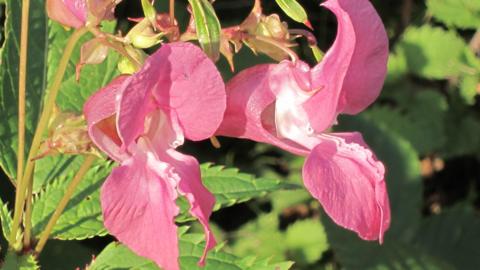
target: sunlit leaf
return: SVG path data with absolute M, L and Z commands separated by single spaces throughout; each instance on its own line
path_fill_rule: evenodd
M 275 0 L 276 2 L 285 13 L 293 20 L 304 24 L 310 28 L 313 28 L 308 20 L 307 14 L 303 7 L 296 1 L 298 0 Z
M 207 0 L 189 0 L 190 5 L 191 4 L 193 15 L 195 22 L 197 37 L 199 42 L 201 46 L 207 55 L 214 61 L 218 60 L 220 53 L 220 40 L 221 28 L 220 23 L 215 12 L 211 3 Z

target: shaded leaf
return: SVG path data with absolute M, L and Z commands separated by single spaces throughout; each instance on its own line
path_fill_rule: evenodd
M 106 230 L 103 225 L 100 202 L 100 187 L 106 177 L 110 173 L 112 166 L 110 162 L 102 161 L 90 169 L 86 174 L 78 186 L 72 198 L 53 229 L 50 238 L 66 240 L 90 238 L 94 236 L 107 234 Z M 37 235 L 43 230 L 63 195 L 66 188 L 77 171 L 70 171 L 69 173 L 60 175 L 40 193 L 34 202 L 32 216 L 33 231 Z
M 5 270 L 38 270 L 40 269 L 38 264 L 33 256 L 34 255 L 29 254 L 25 255 L 20 255 L 20 256 L 15 253 L 11 251 L 9 251 L 6 256 L 4 263 L 0 269 Z
M 192 8 L 193 15 L 195 22 L 196 31 L 198 40 L 202 48 L 209 57 L 214 61 L 219 60 L 220 50 L 220 44 L 221 26 L 213 7 L 208 0 L 188 0 Z

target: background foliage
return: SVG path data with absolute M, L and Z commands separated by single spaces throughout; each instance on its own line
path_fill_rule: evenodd
M 318 205 L 302 187 L 300 172 L 303 160 L 271 147 L 251 142 L 220 138 L 223 148 L 216 150 L 207 142 L 185 145 L 183 151 L 196 155 L 202 163 L 202 174 L 205 185 L 218 197 L 211 225 L 221 245 L 208 256 L 207 269 L 480 269 L 480 218 L 478 213 L 480 181 L 480 105 L 478 95 L 480 91 L 480 0 L 373 0 L 385 24 L 390 40 L 390 54 L 388 78 L 381 96 L 373 106 L 358 116 L 341 117 L 336 130 L 359 130 L 388 169 L 386 178 L 392 206 L 392 224 L 383 245 L 362 241 L 355 235 L 333 224 Z M 2 269 L 59 269 L 157 269 L 154 264 L 136 255 L 107 235 L 101 219 L 98 189 L 112 166 L 108 161 L 97 163 L 88 173 L 55 228 L 46 249 L 38 259 L 7 252 L 5 238 L 0 240 Z M 0 163 L 4 171 L 0 184 L 0 213 L 3 235 L 8 235 L 11 220 L 13 185 L 8 179 L 14 178 L 16 149 L 16 110 L 16 75 L 10 72 L 18 66 L 19 0 L 0 1 L 1 30 L 0 111 L 3 118 L 0 127 Z M 67 30 L 47 20 L 43 11 L 43 1 L 32 1 L 30 53 L 27 138 L 31 137 L 45 87 L 50 82 L 68 34 Z M 35 172 L 35 201 L 33 213 L 34 234 L 40 233 L 69 181 L 80 165 L 81 157 L 65 156 L 43 159 Z M 118 57 L 112 53 L 102 65 L 84 67 L 80 84 L 74 82 L 74 68 L 79 56 L 77 52 L 71 62 L 57 103 L 62 110 L 79 113 L 86 98 L 115 75 Z M 186 201 L 178 200 L 183 210 L 177 221 L 183 225 L 180 238 L 182 269 L 197 269 L 196 263 L 202 250 L 201 228 L 186 213 Z M 334 39 L 336 23 L 332 15 L 318 6 L 318 1 L 299 1 L 306 10 L 321 48 L 325 51 Z M 214 7 L 223 26 L 235 25 L 246 17 L 254 1 L 249 0 L 216 0 Z M 139 1 L 125 0 L 116 10 L 120 20 L 116 28 L 126 30 L 130 25 L 127 18 L 142 16 Z M 272 61 L 263 56 L 257 57 L 244 48 L 234 59 L 237 71 L 260 62 Z M 274 1 L 264 1 L 265 13 L 278 12 L 292 28 L 305 28 L 302 24 L 289 19 Z M 299 56 L 311 63 L 315 61 L 305 42 L 298 47 Z M 233 75 L 223 57 L 218 64 L 226 80 Z M 184 27 L 189 16 L 184 9 L 177 7 L 177 18 Z M 166 11 L 166 1 L 156 1 L 157 10 Z M 177 1 L 180 6 L 186 6 L 187 1 Z M 116 25 L 105 25 L 112 32 Z

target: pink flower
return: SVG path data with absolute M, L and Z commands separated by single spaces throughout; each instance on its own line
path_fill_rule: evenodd
M 62 24 L 67 27 L 80 28 L 86 25 L 89 15 L 92 24 L 97 24 L 104 19 L 114 19 L 114 7 L 122 0 L 46 0 L 46 9 L 49 18 Z
M 308 65 L 302 62 L 293 63 L 285 60 L 279 64 L 261 65 L 250 68 L 240 73 L 227 84 L 227 109 L 224 120 L 217 133 L 218 135 L 245 138 L 274 145 L 298 155 L 307 156 L 303 169 L 304 184 L 309 191 L 323 206 L 328 215 L 338 224 L 356 232 L 362 239 L 382 241 L 384 233 L 390 225 L 390 208 L 384 180 L 385 169 L 365 143 L 359 133 L 324 133 L 334 124 L 339 113 L 356 114 L 371 104 L 379 94 L 385 78 L 388 53 L 388 40 L 381 20 L 368 0 L 328 0 L 322 4 L 336 15 L 338 22 L 338 28 L 336 40 L 320 64 L 311 69 Z
M 212 136 L 222 120 L 226 104 L 226 96 L 223 82 L 213 62 L 197 47 L 188 43 L 172 43 L 163 46 L 147 59 L 142 69 L 135 75 L 119 77 L 91 97 L 84 107 L 84 113 L 88 123 L 90 136 L 97 146 L 120 164 L 108 177 L 101 190 L 101 200 L 105 225 L 109 232 L 139 255 L 152 259 L 165 270 L 179 270 L 177 228 L 173 219 L 180 212 L 175 203 L 178 195 L 185 196 L 191 205 L 190 213 L 203 225 L 206 237 L 206 248 L 199 264 L 204 264 L 206 252 L 215 246 L 215 241 L 208 225 L 208 220 L 215 202 L 213 195 L 201 183 L 199 164 L 195 158 L 176 151 L 175 148 L 183 144 L 185 137 L 192 140 L 202 140 Z

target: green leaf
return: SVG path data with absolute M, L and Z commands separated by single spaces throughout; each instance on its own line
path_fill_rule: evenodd
M 10 236 L 12 221 L 13 223 L 11 213 L 8 208 L 6 204 L 0 199 L 0 219 L 1 229 L 6 240 L 7 239 L 8 240 Z
M 479 27 L 480 23 L 480 1 L 476 0 L 427 0 L 427 11 L 439 20 L 450 26 L 455 26 L 461 28 L 475 28 Z
M 256 260 L 250 257 L 241 259 L 235 256 L 216 249 L 209 252 L 206 262 L 206 266 L 202 268 L 198 266 L 198 262 L 203 253 L 204 245 L 204 234 L 182 234 L 179 240 L 180 258 L 179 258 L 181 269 L 190 270 L 258 270 L 288 270 L 293 263 L 286 262 L 271 264 L 266 260 Z M 159 268 L 152 262 L 135 254 L 125 246 L 117 243 L 110 243 L 99 255 L 90 266 L 89 270 L 114 270 L 127 269 L 150 270 L 158 270 Z
M 298 221 L 288 227 L 286 233 L 286 239 L 285 244 L 293 255 L 296 261 L 300 261 L 311 264 L 320 259 L 322 255 L 329 247 L 325 230 L 319 220 L 308 219 L 304 220 Z
M 437 27 L 432 27 L 428 25 L 420 27 L 409 27 L 398 45 L 397 50 L 405 55 L 408 68 L 411 72 L 419 76 L 431 79 L 444 79 L 450 77 L 459 75 L 464 67 L 463 58 L 464 51 L 467 47 L 464 41 L 453 31 L 447 31 Z
M 6 18 L 4 27 L 5 41 L 4 45 L 0 50 L 0 114 L 3 120 L 0 130 L 0 165 L 11 180 L 16 178 L 16 165 L 18 142 L 18 80 L 21 8 L 21 1 L 13 0 L 5 0 L 6 7 L 5 14 Z M 29 149 L 35 128 L 38 116 L 40 113 L 42 96 L 46 85 L 46 74 L 47 65 L 45 58 L 47 48 L 46 46 L 47 20 L 45 12 L 45 3 L 42 1 L 32 1 L 30 8 L 29 37 L 26 88 L 26 108 L 26 138 L 25 151 Z
M 428 217 L 422 224 L 415 240 L 415 245 L 424 250 L 428 250 L 430 254 L 434 255 L 452 264 L 457 269 L 480 269 L 480 251 L 477 246 L 480 240 L 480 232 L 478 229 L 480 226 L 480 218 L 474 210 L 469 207 L 464 207 L 460 205 L 453 208 L 444 210 L 441 214 Z
M 244 173 L 240 173 L 236 168 L 226 168 L 222 166 L 213 166 L 209 163 L 200 165 L 203 184 L 216 197 L 216 203 L 214 207 L 214 211 L 218 209 L 247 201 L 258 197 L 262 197 L 273 191 L 285 189 L 295 189 L 299 186 L 293 184 L 281 181 L 277 179 L 256 178 L 252 175 Z M 182 196 L 178 201 L 180 207 L 183 214 L 176 218 L 179 223 L 190 220 L 192 219 L 185 214 L 189 208 L 188 202 Z
M 311 28 L 310 22 L 308 20 L 307 14 L 303 7 L 296 1 L 298 0 L 275 0 L 276 2 L 285 13 L 292 19 L 297 22 L 302 23 L 306 25 L 310 28 Z
M 100 64 L 94 65 L 87 65 L 82 68 L 80 79 L 77 83 L 75 76 L 75 67 L 80 58 L 80 48 L 82 44 L 92 38 L 92 35 L 85 35 L 77 45 L 70 59 L 59 94 L 57 98 L 57 104 L 62 111 L 68 111 L 81 113 L 85 102 L 92 94 L 110 82 L 118 74 L 117 65 L 119 58 L 118 54 L 110 50 L 106 60 Z M 50 22 L 49 40 L 51 41 L 49 47 L 48 62 L 50 66 L 57 66 L 62 54 L 67 41 L 72 31 L 66 31 L 64 27 L 54 22 Z M 104 23 L 103 31 L 112 33 L 115 28 L 115 23 Z M 56 70 L 50 69 L 48 73 L 49 83 L 51 82 Z
M 220 50 L 220 44 L 221 26 L 211 3 L 207 0 L 188 0 L 192 8 L 193 15 L 195 22 L 197 37 L 199 42 L 201 46 L 207 55 L 214 61 L 219 60 Z
M 1 268 L 0 269 L 3 270 L 38 270 L 40 269 L 33 255 L 29 254 L 25 255 L 20 255 L 20 256 L 15 253 L 11 251 L 9 251 L 6 256 L 5 260 Z
M 476 100 L 476 97 L 478 94 L 479 89 L 480 85 L 480 76 L 477 74 L 473 75 L 466 75 L 461 78 L 459 88 L 460 86 L 460 94 L 464 101 L 469 105 L 474 105 Z
M 419 153 L 423 155 L 435 153 L 443 149 L 447 141 L 445 130 L 445 123 L 448 110 L 448 105 L 444 96 L 435 91 L 423 89 L 414 95 L 410 95 L 398 96 L 396 100 L 400 104 L 395 108 L 387 106 L 377 106 L 365 113 L 370 119 L 379 124 L 384 126 L 409 141 Z M 402 84 L 404 87 L 409 85 Z
M 57 156 L 48 156 L 44 158 L 37 160 L 34 173 L 33 192 L 35 194 L 41 191 L 47 184 L 52 183 L 56 179 L 63 175 L 67 175 L 71 176 L 79 169 L 81 165 L 82 159 L 77 156 L 71 155 L 59 155 Z
M 66 240 L 90 238 L 94 236 L 103 235 L 107 234 L 106 230 L 103 225 L 100 202 L 100 187 L 104 179 L 110 173 L 112 166 L 111 162 L 101 161 L 87 172 L 83 179 L 78 186 L 72 198 L 53 229 L 51 234 L 51 238 Z M 34 202 L 32 216 L 33 232 L 37 235 L 41 233 L 62 197 L 66 188 L 76 172 L 71 170 L 68 174 L 62 174 L 46 187 L 38 196 Z

